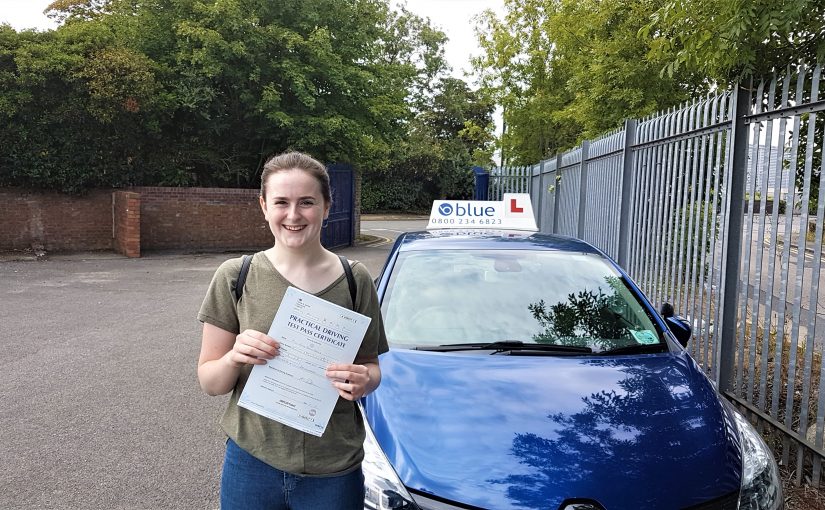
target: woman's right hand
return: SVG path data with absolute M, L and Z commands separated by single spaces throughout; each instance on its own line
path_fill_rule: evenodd
M 210 395 L 222 395 L 232 391 L 236 384 L 241 371 L 241 367 L 258 364 L 263 364 L 278 355 L 280 346 L 275 340 L 263 333 L 252 330 L 246 330 L 239 334 L 225 330 L 209 323 L 204 323 L 201 347 L 198 363 L 198 379 L 203 390 Z
M 223 357 L 229 364 L 235 367 L 241 367 L 246 364 L 259 365 L 265 364 L 279 354 L 280 344 L 267 335 L 258 331 L 247 329 L 236 336 L 231 350 Z

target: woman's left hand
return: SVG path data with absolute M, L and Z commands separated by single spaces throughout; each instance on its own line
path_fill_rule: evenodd
M 337 390 L 340 396 L 345 399 L 353 401 L 362 397 L 373 389 L 370 384 L 371 380 L 370 372 L 367 366 L 354 364 L 339 364 L 335 363 L 328 366 L 326 370 L 326 377 L 331 380 L 332 384 Z

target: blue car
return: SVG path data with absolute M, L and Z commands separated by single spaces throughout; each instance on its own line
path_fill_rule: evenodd
M 660 315 L 621 268 L 593 246 L 575 239 L 536 233 L 528 196 L 512 195 L 499 202 L 441 202 L 434 204 L 429 230 L 399 236 L 377 283 L 390 350 L 381 356 L 382 385 L 361 402 L 368 427 L 364 468 L 367 492 L 366 509 L 547 509 L 554 510 L 683 509 L 776 509 L 784 507 L 781 486 L 774 458 L 754 428 L 719 393 L 683 347 L 691 333 L 688 324 L 677 316 Z M 516 212 L 530 218 L 529 225 L 512 217 Z

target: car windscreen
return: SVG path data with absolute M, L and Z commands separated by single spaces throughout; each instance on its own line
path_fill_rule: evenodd
M 595 353 L 625 347 L 661 344 L 663 336 L 622 276 L 599 255 L 558 251 L 503 250 L 428 250 L 399 253 L 382 300 L 382 308 L 388 340 L 394 347 L 421 347 L 441 345 L 508 341 L 590 347 Z

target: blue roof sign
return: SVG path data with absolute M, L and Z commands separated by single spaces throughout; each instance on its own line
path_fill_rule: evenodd
M 503 201 L 470 201 L 440 200 L 434 201 L 428 223 L 427 229 L 484 229 L 538 231 L 529 194 L 518 194 L 512 193 L 503 195 Z

